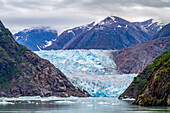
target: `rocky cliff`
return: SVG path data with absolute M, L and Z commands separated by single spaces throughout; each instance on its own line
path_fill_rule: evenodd
M 9 97 L 30 96 L 57 96 L 61 97 L 78 96 L 84 97 L 82 96 L 89 96 L 89 95 L 86 91 L 82 91 L 74 87 L 63 73 L 48 61 L 41 58 L 34 53 L 29 50 L 25 47 L 17 43 L 12 36 L 12 35 L 8 29 L 4 27 L 4 26 L 1 21 L 0 24 L 0 75 L 0 97 Z
M 158 57 L 149 65 L 136 77 L 135 77 L 133 81 L 123 94 L 121 94 L 119 98 L 136 98 L 133 104 L 142 105 L 170 105 L 170 50 L 168 50 Z
M 158 38 L 153 38 L 153 39 L 140 44 L 137 44 L 133 46 L 126 48 L 123 49 L 119 51 L 113 53 L 115 62 L 120 70 L 124 73 L 138 73 L 140 72 L 149 64 L 158 56 L 160 55 L 167 50 L 170 49 L 170 24 L 168 24 L 162 28 L 154 37 L 156 36 Z

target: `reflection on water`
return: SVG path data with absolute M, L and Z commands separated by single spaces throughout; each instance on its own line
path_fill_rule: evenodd
M 18 100 L 5 102 L 5 101 L 0 102 L 0 112 L 15 113 L 145 113 L 166 113 L 170 112 L 170 107 L 144 107 L 133 105 L 132 106 L 130 101 L 122 101 L 115 98 L 79 98 L 79 99 L 53 100 L 49 101 L 45 100 L 46 101 L 40 100 L 32 100 L 24 101 Z

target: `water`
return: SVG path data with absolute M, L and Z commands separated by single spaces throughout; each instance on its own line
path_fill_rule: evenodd
M 0 102 L 0 112 L 7 113 L 166 113 L 170 112 L 170 107 L 144 107 L 133 105 L 131 105 L 131 101 L 125 101 L 119 100 L 116 98 L 77 98 L 73 99 L 69 98 L 70 99 L 53 99 L 49 101 L 45 99 L 46 100 L 19 100 L 4 102 Z

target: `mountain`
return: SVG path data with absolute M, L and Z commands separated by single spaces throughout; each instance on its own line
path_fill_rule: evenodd
M 151 64 L 146 67 L 137 77 L 135 77 L 133 81 L 130 85 L 125 91 L 119 98 L 126 98 L 131 97 L 135 98 L 136 97 L 135 101 L 133 102 L 134 104 L 143 105 L 160 105 L 158 106 L 166 105 L 170 105 L 170 66 L 170 48 L 169 50 L 165 52 L 154 60 Z
M 124 73 L 138 73 L 140 72 L 149 64 L 158 56 L 160 55 L 167 50 L 170 49 L 170 35 L 166 35 L 166 34 L 170 34 L 170 24 L 168 24 L 162 28 L 154 37 L 157 36 L 157 38 L 153 38 L 150 40 L 140 44 L 137 44 L 127 48 L 125 48 L 119 51 L 113 53 L 114 58 L 115 62 L 120 70 Z M 162 36 L 166 36 L 167 37 L 162 37 Z
M 160 37 L 166 37 L 170 36 L 170 23 L 168 24 L 163 28 L 165 29 L 162 29 L 156 34 L 152 37 L 152 40 Z
M 0 24 L 0 75 L 0 97 L 10 97 L 31 96 L 57 96 L 61 97 L 78 96 L 89 96 L 89 95 L 85 90 L 81 91 L 80 89 L 76 89 L 62 72 L 53 65 L 47 60 L 41 58 L 37 55 L 29 50 L 25 47 L 17 43 L 8 29 L 4 27 L 4 26 L 1 21 Z
M 143 30 L 148 33 L 151 37 L 155 35 L 160 29 L 162 29 L 163 26 L 164 28 L 164 24 L 163 23 L 159 23 L 157 22 L 153 19 L 148 19 L 150 20 L 147 20 L 143 22 L 136 22 L 132 23 L 136 25 L 137 26 L 138 26 Z
M 162 26 L 155 22 L 152 22 L 152 20 L 150 20 L 143 22 L 130 22 L 126 20 L 119 17 L 113 16 L 109 16 L 103 20 L 98 23 L 94 22 L 84 27 L 78 27 L 64 31 L 52 45 L 46 48 L 43 49 L 48 50 L 50 50 L 55 49 L 53 50 L 62 49 L 122 49 L 131 46 L 135 44 L 141 43 L 148 40 L 152 37 L 152 35 L 156 33 Z M 77 34 L 77 30 L 79 31 Z
M 96 22 L 92 22 L 91 24 L 86 25 L 77 27 L 70 29 L 67 30 L 62 33 L 60 34 L 62 35 L 58 35 L 60 36 L 56 39 L 57 40 L 53 42 L 51 46 L 46 47 L 45 50 L 55 50 L 62 49 L 65 45 L 66 44 L 72 39 L 77 36 L 92 29 L 94 27 L 95 23 Z
M 53 30 L 48 27 L 42 27 L 42 28 L 26 29 L 15 34 L 14 35 L 15 40 L 20 44 L 24 45 L 25 46 L 29 49 L 33 51 L 38 51 L 42 49 L 51 45 L 53 41 L 55 41 L 56 40 L 58 36 L 57 31 Z

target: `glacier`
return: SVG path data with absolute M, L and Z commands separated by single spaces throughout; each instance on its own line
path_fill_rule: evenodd
M 48 60 L 64 73 L 69 79 L 73 85 L 81 90 L 85 90 L 93 97 L 118 97 L 129 85 L 133 80 L 134 77 L 138 75 L 134 74 L 121 74 L 118 69 L 113 59 L 112 54 L 115 50 L 84 50 L 79 49 L 75 50 L 63 50 L 37 51 L 33 51 L 41 57 Z

